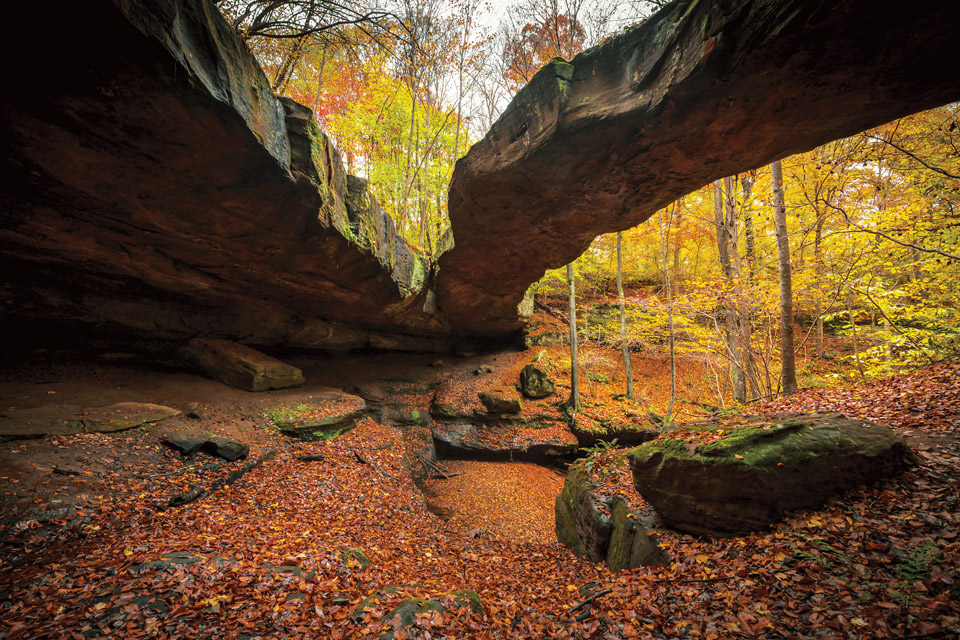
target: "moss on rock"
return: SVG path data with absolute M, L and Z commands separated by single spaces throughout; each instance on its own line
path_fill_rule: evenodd
M 666 522 L 683 531 L 717 536 L 744 533 L 761 529 L 781 519 L 786 511 L 820 506 L 827 498 L 859 485 L 892 475 L 917 460 L 903 439 L 886 426 L 848 418 L 841 414 L 782 415 L 770 422 L 741 426 L 717 442 L 695 446 L 670 438 L 649 442 L 630 451 L 629 458 L 636 489 L 660 514 Z
M 556 499 L 556 533 L 559 542 L 570 549 L 577 555 L 593 562 L 604 562 L 614 571 L 665 563 L 669 561 L 668 555 L 659 546 L 655 537 L 650 535 L 624 500 L 618 497 L 602 497 L 596 494 L 588 470 L 581 464 L 574 464 L 565 481 L 563 489 Z

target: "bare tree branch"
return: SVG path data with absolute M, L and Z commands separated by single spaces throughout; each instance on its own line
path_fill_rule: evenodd
M 898 145 L 893 142 L 882 137 L 867 134 L 866 137 L 877 141 L 880 141 L 903 153 L 916 161 L 928 169 L 949 178 L 956 179 L 960 179 L 960 176 L 949 172 L 940 167 L 931 165 L 913 153 Z
M 861 232 L 872 234 L 886 239 L 896 244 L 914 249 L 921 252 L 937 254 L 953 260 L 960 261 L 960 256 L 934 248 L 923 247 L 914 243 L 896 239 L 884 232 L 872 229 L 868 229 L 851 220 L 849 216 L 843 208 L 827 202 L 825 204 L 829 207 L 840 212 L 849 224 L 857 229 Z

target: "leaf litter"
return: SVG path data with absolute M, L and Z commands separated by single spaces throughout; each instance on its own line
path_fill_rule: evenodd
M 815 512 L 795 513 L 769 531 L 725 540 L 705 540 L 664 530 L 657 533 L 672 558 L 671 565 L 616 573 L 578 558 L 553 541 L 526 542 L 505 528 L 500 535 L 469 537 L 431 512 L 407 473 L 410 462 L 400 429 L 365 420 L 354 430 L 332 441 L 294 444 L 235 484 L 178 509 L 154 509 L 143 487 L 133 487 L 100 504 L 91 496 L 89 524 L 60 540 L 34 537 L 34 527 L 0 531 L 5 550 L 0 569 L 0 637 L 5 638 L 347 638 L 378 637 L 392 629 L 395 638 L 953 638 L 959 625 L 958 526 L 960 366 L 952 362 L 865 386 L 803 393 L 760 408 L 758 412 L 836 410 L 890 424 L 919 450 L 923 463 L 898 478 L 858 489 L 832 500 Z M 406 597 L 435 598 L 463 588 L 475 590 L 484 602 L 483 614 L 460 608 L 419 613 L 406 628 L 386 615 Z M 623 470 L 604 476 L 605 490 L 635 496 Z M 676 434 L 695 440 L 716 435 L 682 427 Z M 381 593 L 361 615 L 350 616 L 365 598 Z M 371 563 L 364 569 L 347 551 L 360 550 Z M 514 486 L 510 497 L 522 502 L 524 487 Z M 298 461 L 302 455 L 324 456 L 316 462 Z M 584 605 L 585 593 L 604 593 Z M 475 509 L 491 512 L 480 498 Z

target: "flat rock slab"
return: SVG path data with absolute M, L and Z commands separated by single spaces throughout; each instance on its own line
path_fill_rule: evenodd
M 124 402 L 97 409 L 89 409 L 84 411 L 81 419 L 86 431 L 105 432 L 117 432 L 139 427 L 143 425 L 158 422 L 180 414 L 179 410 L 161 405 L 145 403 Z
M 249 454 L 250 449 L 248 445 L 242 443 L 234 440 L 220 437 L 210 437 L 202 448 L 210 453 L 227 461 L 234 461 L 246 458 Z
M 25 439 L 33 439 L 59 435 L 69 435 L 87 432 L 116 432 L 126 430 L 161 421 L 180 414 L 179 411 L 170 407 L 147 403 L 126 402 L 98 408 L 85 408 L 75 405 L 53 405 L 7 412 L 0 419 L 0 442 Z
M 208 440 L 202 436 L 171 436 L 162 439 L 163 444 L 173 449 L 182 455 L 188 457 L 193 455 L 200 451 L 203 446 Z
M 517 459 L 547 457 L 558 457 L 570 454 L 577 450 L 578 443 L 575 437 L 561 422 L 547 428 L 512 427 L 506 426 L 489 426 L 450 423 L 433 426 L 432 433 L 438 454 L 447 457 L 459 457 L 489 459 Z
M 365 400 L 358 396 L 339 391 L 330 391 L 312 395 L 293 407 L 277 407 L 268 411 L 268 415 L 279 430 L 286 435 L 305 440 L 311 440 L 328 437 L 353 428 L 358 420 L 365 415 L 367 407 Z
M 178 352 L 179 357 L 186 363 L 207 375 L 233 388 L 255 392 L 295 387 L 304 383 L 303 373 L 299 369 L 275 359 L 247 346 L 225 340 L 199 339 L 188 341 Z
M 667 523 L 679 530 L 699 535 L 726 536 L 742 534 L 762 529 L 780 520 L 787 511 L 819 507 L 830 497 L 863 484 L 896 474 L 917 460 L 905 441 L 886 426 L 850 418 L 838 413 L 783 414 L 768 422 L 757 422 L 734 429 L 728 436 L 714 443 L 695 446 L 669 438 L 646 443 L 630 451 L 628 455 L 636 489 Z
M 83 427 L 80 421 L 83 410 L 82 406 L 74 405 L 59 404 L 5 412 L 0 418 L 0 442 L 15 440 L 34 439 L 57 435 L 66 435 L 80 433 Z
M 518 395 L 514 389 L 504 386 L 495 386 L 483 390 L 478 393 L 478 398 L 484 406 L 490 413 L 501 414 L 519 414 L 523 408 L 522 403 Z
M 545 401 L 533 401 L 523 402 L 514 387 L 495 383 L 487 379 L 485 375 L 475 378 L 469 377 L 458 380 L 449 380 L 439 385 L 435 392 L 431 409 L 431 416 L 440 421 L 475 424 L 479 426 L 494 425 L 517 427 L 528 426 L 532 427 L 562 421 L 559 410 Z

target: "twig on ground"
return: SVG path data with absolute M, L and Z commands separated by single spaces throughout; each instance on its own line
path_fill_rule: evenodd
M 678 583 L 703 583 L 716 582 L 735 579 L 741 576 L 726 576 L 724 577 L 707 578 L 697 579 L 667 579 L 654 581 L 657 584 Z
M 351 449 L 356 459 L 361 463 L 370 466 L 380 473 L 380 474 L 389 479 L 394 480 L 393 476 L 385 471 L 373 462 L 365 458 L 359 451 L 355 449 Z
M 421 460 L 423 464 L 431 468 L 442 475 L 446 479 L 453 477 L 447 474 L 444 470 L 434 463 L 417 452 L 413 452 L 416 457 Z
M 584 607 L 594 600 L 606 595 L 612 593 L 613 590 L 608 588 L 597 592 L 589 596 L 567 611 L 567 613 L 572 613 Z

